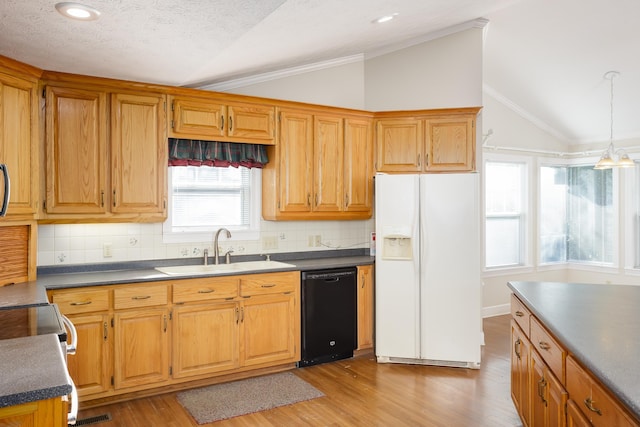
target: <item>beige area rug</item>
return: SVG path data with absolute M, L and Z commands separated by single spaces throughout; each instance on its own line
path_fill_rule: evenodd
M 280 373 L 221 384 L 181 392 L 177 394 L 178 400 L 199 424 L 203 424 L 300 402 L 324 396 L 324 394 L 311 385 L 290 372 Z

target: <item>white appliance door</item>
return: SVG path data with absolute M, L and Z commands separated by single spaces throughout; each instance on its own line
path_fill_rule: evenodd
M 421 206 L 421 342 L 420 357 L 427 360 L 462 362 L 480 364 L 482 336 L 479 213 L 479 183 L 477 174 L 460 174 L 436 174 L 422 175 L 420 188 Z
M 419 175 L 393 175 L 377 174 L 375 178 L 375 222 L 376 226 L 375 305 L 376 356 L 383 357 L 417 358 L 420 350 L 419 333 L 420 306 L 419 291 Z M 409 248 L 400 246 L 409 244 Z M 411 257 L 405 256 L 410 252 Z

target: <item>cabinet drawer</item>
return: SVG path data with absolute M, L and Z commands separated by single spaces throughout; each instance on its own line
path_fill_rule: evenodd
M 564 384 L 564 360 L 566 356 L 566 352 L 539 322 L 535 317 L 531 317 L 530 327 L 531 331 L 530 337 L 532 345 L 533 345 L 557 378 Z
M 299 289 L 300 281 L 300 273 L 296 271 L 290 272 L 273 273 L 249 275 L 240 277 L 240 296 L 245 297 L 255 295 L 289 292 L 293 292 Z
M 238 296 L 239 279 L 236 277 L 227 277 L 229 278 L 203 279 L 187 279 L 173 284 L 172 295 L 173 303 L 197 302 L 209 300 L 224 299 L 231 299 Z
M 567 388 L 570 398 L 575 401 L 580 410 L 591 422 L 595 426 L 612 426 L 625 427 L 638 426 L 627 415 L 624 410 L 581 366 L 570 355 L 566 361 Z
M 104 311 L 109 309 L 109 289 L 90 289 L 92 290 L 70 291 L 54 291 L 52 297 L 52 302 L 58 305 L 62 314 L 74 314 L 91 312 Z
M 166 283 L 161 285 L 143 286 L 132 286 L 120 288 L 114 290 L 114 309 L 123 309 L 144 307 L 160 305 L 166 305 L 168 302 L 168 292 Z
M 530 335 L 530 322 L 531 314 L 521 301 L 513 294 L 511 296 L 511 314 L 528 338 Z

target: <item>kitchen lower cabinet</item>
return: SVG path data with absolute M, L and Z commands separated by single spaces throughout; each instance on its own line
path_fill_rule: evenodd
M 112 352 L 113 336 L 111 322 L 111 314 L 93 314 L 69 316 L 76 328 L 78 339 L 76 355 L 67 355 L 67 364 L 69 373 L 77 388 L 79 397 L 107 392 L 111 387 L 112 365 L 110 361 Z
M 531 407 L 531 414 L 530 426 L 559 427 L 564 427 L 566 424 L 565 408 L 568 394 L 560 382 L 545 363 L 540 355 L 535 350 L 531 350 L 531 355 L 529 392 Z
M 0 426 L 23 427 L 37 427 L 41 426 L 54 427 L 67 427 L 67 404 L 61 397 L 42 400 L 6 407 L 0 408 Z
M 299 301 L 294 293 L 256 296 L 244 300 L 240 308 L 241 335 L 243 344 L 242 361 L 242 366 L 262 365 L 277 362 L 296 362 L 299 358 L 299 338 L 300 308 Z
M 114 313 L 114 336 L 115 340 L 114 363 L 114 386 L 116 390 L 149 384 L 160 385 L 169 379 L 169 337 L 168 330 L 169 312 L 167 308 L 150 309 L 119 312 Z
M 521 418 L 525 427 L 532 425 L 530 421 L 529 377 L 530 351 L 530 342 L 515 320 L 511 320 L 511 396 L 517 411 Z
M 374 283 L 373 272 L 374 270 L 372 265 L 363 265 L 357 267 L 357 328 L 358 338 L 357 349 L 361 350 L 373 348 L 374 314 Z
M 173 378 L 181 378 L 198 375 L 211 374 L 216 372 L 233 370 L 239 367 L 239 330 L 238 325 L 240 314 L 237 302 L 216 302 L 205 304 L 176 306 L 173 311 L 173 364 Z

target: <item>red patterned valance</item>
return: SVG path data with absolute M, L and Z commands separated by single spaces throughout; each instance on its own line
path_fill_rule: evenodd
M 220 142 L 169 138 L 169 166 L 205 166 L 226 167 L 230 166 L 237 167 L 242 166 L 248 168 L 262 168 L 268 163 L 268 159 L 265 145 Z

